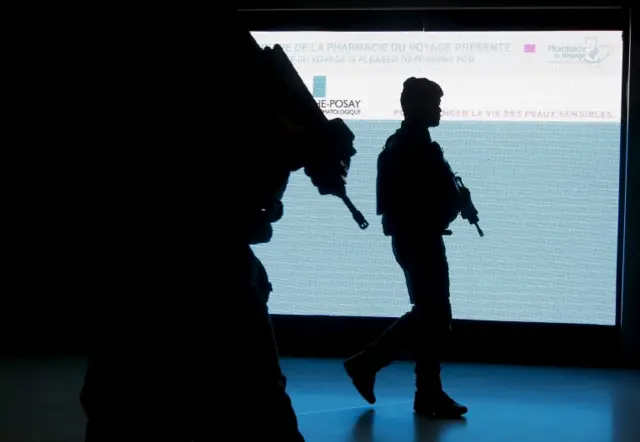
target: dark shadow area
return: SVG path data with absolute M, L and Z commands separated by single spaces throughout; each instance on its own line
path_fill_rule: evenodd
M 618 8 L 596 10 L 580 9 L 555 9 L 552 14 L 547 10 L 486 10 L 480 9 L 471 11 L 446 9 L 432 10 L 395 10 L 307 11 L 303 10 L 291 11 L 275 11 L 243 12 L 242 17 L 247 20 L 252 30 L 261 31 L 377 31 L 385 32 L 400 31 L 436 31 L 441 32 L 454 31 L 510 31 L 593 30 L 612 30 L 623 29 L 626 24 L 624 16 Z
M 454 429 L 464 429 L 467 424 L 467 420 L 463 417 L 459 419 L 449 420 L 442 420 L 430 419 L 414 415 L 414 442 L 440 442 L 446 433 Z
M 450 339 L 451 345 L 445 353 L 445 360 L 465 362 L 504 363 L 539 365 L 559 365 L 613 367 L 622 365 L 620 354 L 620 330 L 614 327 L 602 326 L 518 323 L 458 320 L 454 319 Z M 289 356 L 312 357 L 343 357 L 350 356 L 376 337 L 394 322 L 396 318 L 315 316 L 274 315 L 272 319 L 281 354 Z
M 640 428 L 637 424 L 637 405 L 638 397 L 636 393 L 640 387 L 640 379 L 631 372 L 621 372 L 619 378 L 624 379 L 611 395 L 612 399 L 612 430 L 613 428 L 612 440 L 620 442 L 634 442 L 640 440 Z
M 414 413 L 413 422 L 414 442 L 440 442 L 449 431 L 456 429 L 464 429 L 467 424 L 466 418 L 443 420 L 445 419 L 431 419 L 419 416 Z M 352 437 L 349 442 L 373 442 L 375 439 L 375 432 L 374 423 L 376 414 L 375 409 L 371 408 L 359 415 L 353 427 Z
M 432 0 L 427 3 L 420 0 L 402 0 L 391 3 L 387 0 L 272 0 L 267 3 L 257 0 L 239 0 L 236 6 L 239 10 L 252 9 L 264 11 L 278 11 L 295 9 L 316 11 L 323 10 L 352 9 L 350 10 L 365 9 L 375 10 L 380 9 L 386 10 L 403 9 L 433 10 L 446 9 L 488 9 L 497 8 L 530 10 L 538 8 L 570 8 L 574 9 L 587 8 L 613 8 L 631 5 L 629 0 L 616 0 L 608 2 L 603 0 L 475 0 Z
M 354 424 L 353 429 L 351 441 L 354 442 L 370 442 L 374 441 L 374 431 L 375 409 L 369 408 L 359 415 L 359 416 Z

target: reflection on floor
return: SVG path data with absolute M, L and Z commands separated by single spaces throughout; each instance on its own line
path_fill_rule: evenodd
M 283 368 L 289 380 L 289 389 L 299 418 L 300 427 L 308 442 L 538 442 L 640 442 L 640 372 L 567 368 L 521 367 L 448 364 L 444 370 L 444 381 L 448 391 L 455 399 L 469 406 L 470 411 L 465 421 L 434 421 L 415 417 L 412 411 L 413 377 L 411 364 L 404 362 L 394 364 L 383 371 L 378 378 L 376 391 L 378 403 L 371 407 L 361 399 L 342 370 L 341 361 L 322 359 L 283 359 Z M 0 442 L 82 442 L 84 418 L 77 399 L 84 373 L 85 360 L 59 358 L 55 359 L 0 360 Z M 251 414 L 245 417 L 250 422 Z
M 289 380 L 289 390 L 298 414 L 300 427 L 308 442 L 464 442 L 526 442 L 530 441 L 553 442 L 640 442 L 640 372 L 603 370 L 473 365 L 446 365 L 443 376 L 447 391 L 458 401 L 470 407 L 466 421 L 434 421 L 414 416 L 412 411 L 413 377 L 411 364 L 404 362 L 394 364 L 381 372 L 376 383 L 377 404 L 371 407 L 360 398 L 342 371 L 341 362 L 334 360 L 304 360 L 290 359 L 283 361 L 283 368 Z

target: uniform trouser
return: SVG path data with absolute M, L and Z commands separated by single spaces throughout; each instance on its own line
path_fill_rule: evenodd
M 299 433 L 297 419 L 290 398 L 286 392 L 286 379 L 281 371 L 275 339 L 266 301 L 265 293 L 253 290 L 243 294 L 240 298 L 242 314 L 237 333 L 242 339 L 237 344 L 243 353 L 235 364 L 238 368 L 240 391 L 240 401 L 246 405 L 245 413 L 251 414 L 251 422 L 247 422 L 246 433 L 243 438 L 239 433 L 237 440 L 276 440 L 284 442 L 303 442 L 305 438 Z
M 444 347 L 450 330 L 452 317 L 449 288 L 449 274 L 445 246 L 442 236 L 423 237 L 396 237 L 392 239 L 393 254 L 404 273 L 412 309 L 397 320 L 376 340 L 368 348 L 364 353 L 374 366 L 378 370 L 392 362 L 400 350 L 409 349 L 413 354 L 416 361 L 415 369 L 417 390 L 427 392 L 440 391 L 442 387 L 440 379 L 440 364 Z

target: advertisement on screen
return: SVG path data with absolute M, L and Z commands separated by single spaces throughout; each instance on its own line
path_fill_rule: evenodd
M 382 33 L 344 32 L 252 32 L 260 46 L 281 45 L 327 118 L 343 118 L 354 133 L 357 154 L 353 159 L 347 185 L 350 196 L 372 225 L 366 232 L 355 228 L 348 212 L 337 198 L 319 195 L 304 173 L 293 173 L 284 201 L 285 217 L 274 225 L 273 242 L 253 247 L 267 269 L 274 288 L 269 309 L 276 314 L 367 316 L 397 317 L 410 307 L 402 271 L 393 258 L 389 238 L 383 235 L 379 217 L 375 216 L 376 160 L 387 138 L 395 132 L 403 118 L 399 100 L 403 82 L 410 77 L 426 77 L 442 86 L 442 123 L 430 132 L 452 166 L 470 189 L 487 237 L 479 238 L 474 228 L 458 218 L 452 225 L 453 235 L 446 238 L 454 316 L 459 319 L 615 325 L 622 70 L 622 34 L 617 31 L 571 32 L 404 32 Z

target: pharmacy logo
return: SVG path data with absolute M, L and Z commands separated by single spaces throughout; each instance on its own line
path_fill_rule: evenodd
M 547 47 L 547 51 L 553 55 L 552 62 L 571 63 L 585 63 L 593 65 L 597 65 L 607 58 L 613 51 L 613 47 L 609 45 L 601 45 L 595 37 L 585 38 L 584 44 L 552 44 Z
M 314 98 L 326 98 L 327 94 L 326 87 L 326 76 L 313 76 L 312 92 Z

